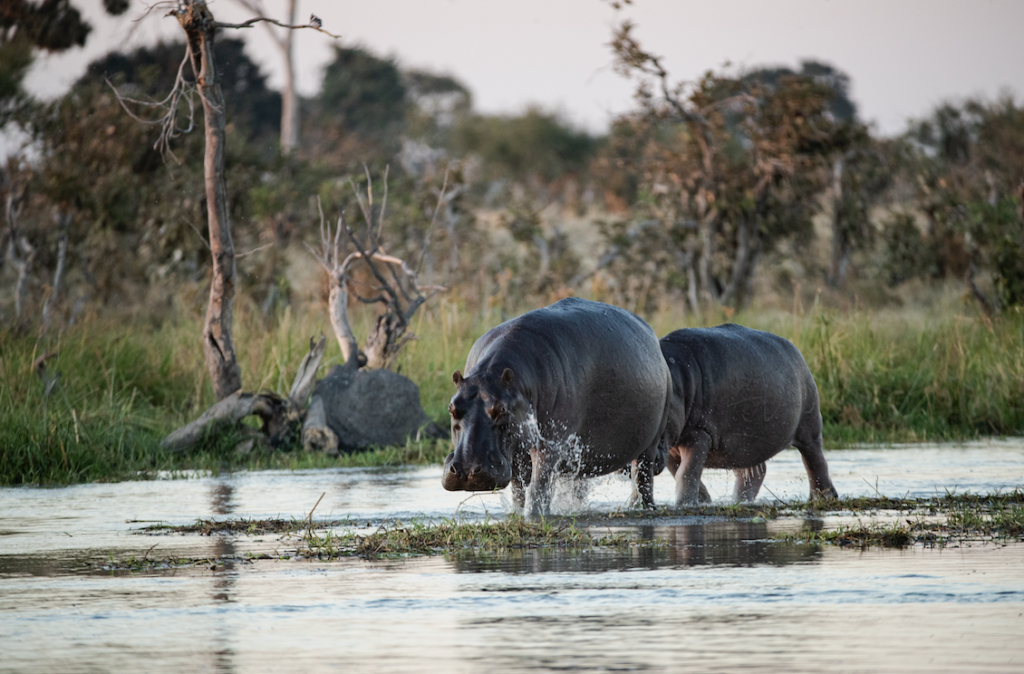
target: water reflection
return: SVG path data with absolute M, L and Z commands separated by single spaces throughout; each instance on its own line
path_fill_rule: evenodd
M 628 529 L 642 540 L 658 542 L 650 545 L 576 550 L 554 547 L 509 550 L 499 554 L 468 554 L 452 556 L 454 567 L 458 572 L 473 573 L 497 571 L 520 574 L 555 572 L 600 573 L 614 571 L 687 567 L 705 565 L 751 566 L 758 565 L 780 566 L 820 561 L 821 549 L 818 545 L 796 544 L 774 540 L 767 522 L 716 521 L 672 526 L 642 525 Z M 821 520 L 807 520 L 803 525 L 817 531 L 822 527 Z M 602 528 L 600 533 L 628 533 L 625 528 L 619 530 Z
M 690 516 L 602 518 L 624 499 L 628 484 L 615 482 L 595 495 L 587 525 L 595 536 L 624 533 L 665 544 L 601 549 L 520 549 L 501 554 L 389 559 L 231 561 L 265 543 L 249 536 L 157 536 L 139 532 L 152 522 L 187 524 L 201 518 L 302 518 L 326 491 L 316 515 L 376 522 L 461 515 L 502 514 L 499 494 L 467 497 L 439 489 L 439 468 L 244 473 L 191 480 L 83 485 L 59 490 L 0 488 L 0 671 L 372 671 L 378 674 L 415 671 L 660 670 L 816 672 L 826 661 L 845 671 L 1021 671 L 1020 615 L 1024 607 L 1024 544 L 973 543 L 958 549 L 854 550 L 772 541 L 776 532 L 823 528 L 823 520 L 752 522 L 698 520 Z M 1020 485 L 1024 443 L 960 450 L 853 450 L 828 457 L 840 492 L 872 494 L 875 475 L 886 493 L 934 495 L 938 483 L 987 493 Z M 97 571 L 97 564 L 140 557 L 157 542 L 151 558 L 215 559 L 217 564 L 134 572 Z M 773 495 L 803 497 L 807 482 L 796 454 L 772 464 Z M 664 482 L 656 499 L 671 499 L 671 483 Z
M 238 575 L 235 565 L 236 545 L 234 537 L 218 536 L 214 541 L 211 552 L 211 570 L 214 571 L 210 589 L 211 599 L 214 606 L 234 602 L 233 596 Z M 213 662 L 213 671 L 230 673 L 235 671 L 236 654 L 231 644 L 237 640 L 232 624 L 227 621 L 218 621 L 211 635 Z M 233 485 L 226 480 L 213 485 L 211 492 L 211 511 L 214 515 L 227 516 L 233 514 L 235 506 Z
M 226 480 L 212 485 L 211 492 L 211 512 L 216 515 L 231 515 L 234 511 L 235 505 L 233 501 L 234 492 L 234 488 L 232 484 Z

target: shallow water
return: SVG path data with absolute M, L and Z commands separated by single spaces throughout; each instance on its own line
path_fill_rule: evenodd
M 666 547 L 576 551 L 546 548 L 491 555 L 343 561 L 273 560 L 132 573 L 100 570 L 104 560 L 151 554 L 153 558 L 241 555 L 248 551 L 295 548 L 295 541 L 271 536 L 161 536 L 137 533 L 150 520 L 184 525 L 200 518 L 303 518 L 323 492 L 316 518 L 350 518 L 364 526 L 398 518 L 503 515 L 509 505 L 504 495 L 449 493 L 440 488 L 440 467 L 249 473 L 180 480 L 80 485 L 63 489 L 0 488 L 0 671 L 37 672 L 147 671 L 494 671 L 606 670 L 699 671 L 1024 671 L 1024 544 L 973 544 L 954 548 L 863 551 L 767 540 L 777 531 L 833 525 L 827 520 L 742 522 L 680 517 L 647 520 L 638 533 L 671 541 Z M 1024 486 L 1024 440 L 952 446 L 846 450 L 826 453 L 840 495 L 931 496 L 949 491 L 987 493 Z M 798 453 L 790 451 L 770 461 L 762 499 L 803 499 L 808 488 Z M 592 515 L 622 509 L 631 492 L 624 478 L 596 480 L 584 508 Z M 705 480 L 714 497 L 725 499 L 731 491 L 731 474 L 713 470 Z M 665 474 L 655 479 L 655 501 L 670 503 L 673 483 Z

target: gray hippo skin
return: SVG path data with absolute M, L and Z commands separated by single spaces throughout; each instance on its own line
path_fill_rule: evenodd
M 710 499 L 701 481 L 703 468 L 732 469 L 736 474 L 735 499 L 740 502 L 754 500 L 765 477 L 765 461 L 793 445 L 800 451 L 810 482 L 810 496 L 836 496 L 822 451 L 822 424 L 817 386 L 799 350 L 786 339 L 770 333 L 731 324 L 710 328 L 680 329 L 660 339 L 660 345 L 673 380 L 671 407 L 666 429 L 669 451 L 667 465 L 676 479 L 676 504 L 682 506 Z
M 652 482 L 659 445 L 667 421 L 672 382 L 655 333 L 639 317 L 614 306 L 570 297 L 501 324 L 478 339 L 467 357 L 464 376 L 456 370 L 452 378 L 458 389 L 449 406 L 454 450 L 445 460 L 442 484 L 446 490 L 490 490 L 512 485 L 514 503 L 531 516 L 549 513 L 551 480 L 557 474 L 586 477 L 610 473 L 635 460 L 638 464 L 638 490 L 645 506 L 653 506 Z

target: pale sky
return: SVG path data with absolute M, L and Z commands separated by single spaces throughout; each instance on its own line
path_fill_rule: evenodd
M 453 75 L 472 89 L 477 110 L 488 113 L 518 113 L 531 104 L 562 112 L 569 120 L 594 132 L 604 131 L 614 114 L 630 109 L 633 85 L 611 71 L 610 35 L 617 18 L 631 18 L 637 25 L 635 33 L 647 50 L 664 56 L 664 64 L 676 79 L 689 80 L 729 62 L 743 69 L 763 65 L 797 65 L 800 59 L 812 58 L 828 62 L 849 74 L 861 116 L 885 134 L 901 133 L 908 118 L 924 116 L 938 102 L 978 95 L 991 98 L 1007 90 L 1020 100 L 1024 94 L 1024 0 L 638 0 L 618 13 L 604 0 L 299 0 L 299 22 L 306 22 L 311 12 L 321 17 L 325 28 L 342 36 L 341 45 L 360 44 L 377 54 L 394 56 L 400 65 Z M 126 16 L 114 20 L 102 14 L 100 0 L 75 0 L 95 27 L 86 47 L 62 55 L 40 58 L 28 78 L 28 87 L 39 95 L 54 96 L 65 91 L 93 59 L 115 48 L 125 49 L 182 33 L 175 20 L 157 11 L 135 24 L 145 7 L 135 0 Z M 323 67 L 330 59 L 333 39 L 313 31 L 299 32 L 297 54 L 300 94 L 311 95 L 318 89 Z M 260 63 L 275 88 L 281 84 L 281 62 L 263 27 L 234 32 L 248 41 L 250 56 Z M 210 6 L 219 21 L 240 21 L 250 16 L 232 0 L 216 0 Z M 263 0 L 269 15 L 282 20 L 285 0 Z

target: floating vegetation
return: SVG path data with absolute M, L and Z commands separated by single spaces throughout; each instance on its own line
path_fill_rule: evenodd
M 279 536 L 278 543 L 286 543 L 289 549 L 253 552 L 216 558 L 157 558 L 150 553 L 118 561 L 112 559 L 98 566 L 105 571 L 133 571 L 187 568 L 218 570 L 228 565 L 266 560 L 365 558 L 441 555 L 505 554 L 515 550 L 543 548 L 565 550 L 665 547 L 673 544 L 659 534 L 640 536 L 638 526 L 671 528 L 711 521 L 740 521 L 761 522 L 797 518 L 823 522 L 823 526 L 775 534 L 771 539 L 778 543 L 804 543 L 865 549 L 871 547 L 903 548 L 914 545 L 931 547 L 972 542 L 1024 541 L 1024 489 L 986 495 L 949 493 L 931 498 L 864 497 L 785 503 L 781 502 L 731 505 L 705 505 L 679 509 L 616 511 L 600 516 L 527 520 L 518 514 L 479 521 L 450 518 L 364 523 L 346 519 L 313 520 L 312 512 L 304 518 L 276 519 L 201 519 L 189 525 L 148 524 L 137 533 L 207 536 Z M 856 523 L 827 527 L 828 517 L 857 517 Z
M 870 514 L 893 514 L 896 519 L 896 523 L 875 523 L 840 526 L 833 529 L 783 534 L 775 537 L 780 540 L 827 543 L 864 548 L 874 546 L 903 548 L 916 543 L 931 546 L 972 541 L 999 540 L 1024 540 L 1024 490 L 1016 489 L 1011 492 L 986 495 L 948 493 L 942 496 L 926 499 L 871 497 L 834 500 L 826 504 L 830 512 L 849 512 L 857 515 Z M 820 508 L 822 503 L 809 504 Z
M 795 542 L 824 543 L 863 548 L 874 546 L 902 548 L 913 544 L 916 540 L 911 528 L 897 524 L 841 526 L 834 530 L 806 531 L 795 534 L 788 534 L 777 536 L 776 540 Z
M 207 536 L 215 534 L 234 534 L 257 535 L 294 533 L 307 528 L 306 520 L 297 520 L 293 518 L 288 520 L 276 519 L 267 519 L 257 520 L 251 519 L 223 520 L 201 519 L 192 524 L 182 525 L 171 525 L 162 523 L 154 524 L 141 528 L 140 532 L 155 534 L 191 534 Z M 346 520 L 330 520 L 316 523 L 318 527 L 329 528 L 350 525 L 352 521 Z
M 595 537 L 573 520 L 542 520 L 538 522 L 527 521 L 521 515 L 513 515 L 503 520 L 493 519 L 477 523 L 446 519 L 436 522 L 414 522 L 404 526 L 400 521 L 392 526 L 383 526 L 373 533 L 362 537 L 357 536 L 356 554 L 374 555 L 385 554 L 428 554 L 440 552 L 473 551 L 488 551 L 555 546 L 564 548 L 607 547 L 646 543 L 638 540 L 634 541 L 624 534 Z

